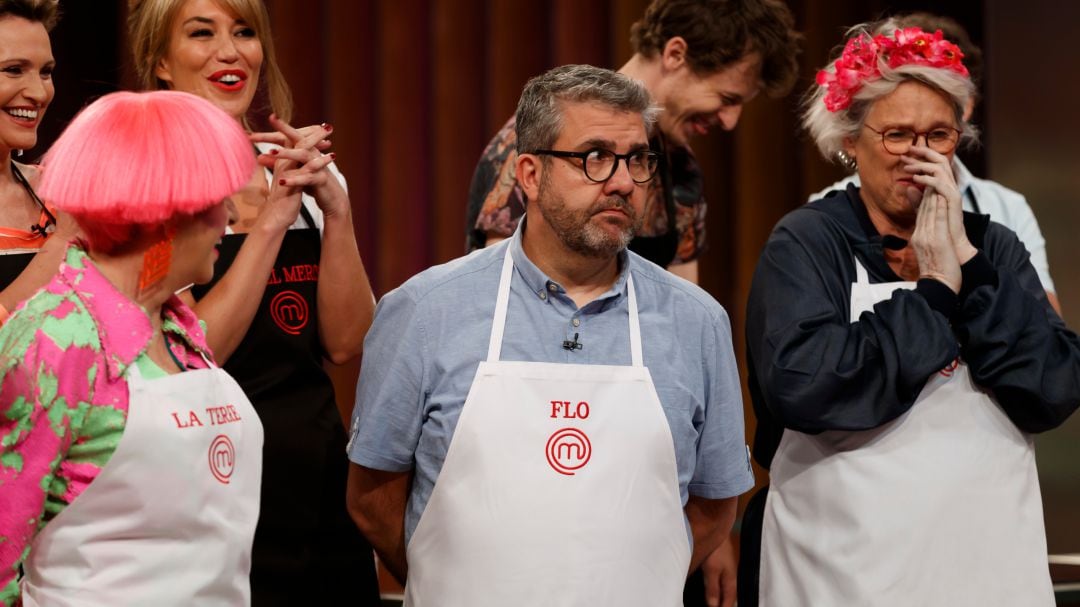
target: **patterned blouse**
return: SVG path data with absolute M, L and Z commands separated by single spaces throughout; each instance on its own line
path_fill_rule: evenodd
M 134 363 L 146 378 L 165 374 L 146 355 L 154 330 L 144 309 L 117 290 L 96 268 L 84 251 L 75 244 L 69 248 L 58 273 L 44 289 L 22 304 L 0 330 L 0 551 L 0 606 L 19 605 L 18 575 L 36 532 L 72 502 L 97 476 L 119 444 L 127 416 L 129 396 L 125 371 Z M 173 356 L 186 368 L 207 368 L 203 355 L 212 360 L 201 325 L 192 310 L 174 295 L 162 308 L 162 327 Z
M 679 236 L 674 263 L 684 263 L 697 259 L 706 248 L 705 225 L 706 203 L 704 196 L 701 170 L 690 148 L 672 143 L 661 134 L 650 140 L 651 147 L 664 155 L 661 169 L 648 185 L 644 224 L 640 236 L 660 236 L 668 233 L 669 225 L 665 195 L 670 192 L 675 210 L 674 227 Z M 470 188 L 467 211 L 466 251 L 484 247 L 488 233 L 506 238 L 511 236 L 525 210 L 525 196 L 516 181 L 515 166 L 517 158 L 515 120 L 512 116 L 485 149 L 476 167 Z M 664 174 L 670 176 L 667 183 Z

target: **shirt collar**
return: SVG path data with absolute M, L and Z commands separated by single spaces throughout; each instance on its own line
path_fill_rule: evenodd
M 83 305 L 93 321 L 97 331 L 110 379 L 119 379 L 137 357 L 146 352 L 153 336 L 153 329 L 149 317 L 144 309 L 119 291 L 96 267 L 81 247 L 73 245 L 67 249 L 65 261 L 60 267 L 58 278 Z M 174 294 L 162 306 L 162 330 L 178 337 L 190 348 L 209 359 L 213 359 L 203 332 L 195 313 Z
M 973 181 L 973 177 L 971 173 L 958 157 L 954 155 L 952 163 L 954 174 L 958 188 L 962 196 L 972 187 Z
M 546 299 L 548 293 L 565 293 L 563 286 L 552 280 L 529 259 L 523 248 L 523 233 L 527 218 L 523 215 L 509 243 L 511 255 L 516 270 L 534 294 Z M 617 261 L 619 272 L 617 277 L 611 288 L 596 298 L 590 305 L 594 303 L 617 297 L 625 293 L 630 257 L 627 250 L 624 249 L 617 254 Z

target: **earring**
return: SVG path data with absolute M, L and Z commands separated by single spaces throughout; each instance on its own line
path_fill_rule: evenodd
M 24 150 L 20 149 L 16 149 L 15 152 L 16 157 L 22 157 L 24 152 Z
M 856 159 L 842 150 L 836 151 L 836 159 L 838 163 L 850 172 L 853 173 L 857 171 L 858 167 Z
M 173 234 L 170 229 L 162 240 L 154 244 L 144 253 L 142 267 L 139 278 L 138 285 L 139 292 L 144 292 L 165 278 L 170 268 L 173 250 Z

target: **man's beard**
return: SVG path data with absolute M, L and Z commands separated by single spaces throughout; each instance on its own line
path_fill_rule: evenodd
M 636 212 L 628 199 L 620 196 L 613 196 L 597 201 L 584 210 L 572 210 L 567 208 L 563 197 L 558 195 L 542 180 L 539 196 L 538 206 L 544 219 L 564 245 L 571 250 L 585 256 L 597 258 L 608 258 L 614 256 L 626 248 L 642 227 L 644 218 Z M 622 228 L 615 234 L 593 221 L 593 216 L 603 211 L 617 208 L 626 213 L 630 220 L 630 225 Z

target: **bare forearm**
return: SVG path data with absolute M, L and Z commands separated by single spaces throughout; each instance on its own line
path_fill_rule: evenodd
M 337 364 L 341 364 L 359 355 L 362 350 L 363 340 L 372 321 L 375 305 L 375 301 L 368 277 L 359 253 L 350 213 L 325 215 L 317 295 L 320 336 L 324 348 L 330 360 Z
M 220 281 L 194 306 L 195 313 L 207 324 L 207 340 L 218 364 L 224 364 L 238 346 L 247 332 L 262 300 L 262 296 L 286 231 L 280 228 L 272 228 L 261 224 L 248 234 L 235 259 Z
M 685 511 L 690 524 L 694 544 L 689 572 L 693 572 L 699 567 L 706 557 L 718 548 L 725 540 L 730 532 L 735 518 L 737 503 L 737 497 L 715 500 L 710 500 L 690 495 Z
M 347 509 L 359 529 L 373 547 L 383 563 L 399 582 L 404 585 L 407 575 L 406 546 L 404 536 L 404 519 L 408 493 L 412 476 L 411 472 L 397 473 L 374 470 L 355 464 L 350 464 L 347 494 Z

